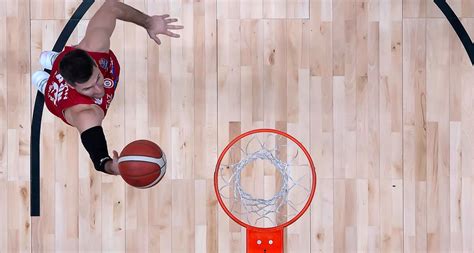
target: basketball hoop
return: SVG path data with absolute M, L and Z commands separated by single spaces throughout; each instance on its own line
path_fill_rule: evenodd
M 284 132 L 273 129 L 256 129 L 239 135 L 226 146 L 220 155 L 216 165 L 214 176 L 214 187 L 218 202 L 229 217 L 240 225 L 246 228 L 247 242 L 247 252 L 252 253 L 256 252 L 283 253 L 283 232 L 285 228 L 300 218 L 310 206 L 316 187 L 317 178 L 314 164 L 308 151 L 296 138 Z

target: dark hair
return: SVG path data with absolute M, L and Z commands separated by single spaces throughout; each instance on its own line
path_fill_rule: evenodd
M 70 85 L 74 86 L 78 83 L 83 83 L 89 80 L 92 75 L 93 66 L 97 66 L 96 65 L 92 58 L 88 55 L 86 51 L 79 49 L 74 49 L 64 55 L 59 65 L 59 71 L 62 76 Z

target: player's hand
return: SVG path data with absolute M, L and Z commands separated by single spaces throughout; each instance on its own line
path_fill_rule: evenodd
M 169 30 L 173 30 L 181 29 L 185 28 L 181 25 L 172 25 L 171 23 L 179 21 L 175 18 L 169 18 L 169 14 L 165 14 L 165 15 L 158 16 L 160 15 L 151 16 L 147 19 L 146 24 L 146 29 L 151 39 L 152 39 L 159 45 L 161 45 L 161 42 L 157 35 L 160 34 L 166 35 L 170 37 L 178 38 L 181 36 L 178 34 L 174 33 Z
M 111 160 L 107 161 L 105 165 L 105 169 L 108 174 L 115 175 L 120 175 L 120 172 L 118 166 L 118 155 L 117 151 L 114 150 L 113 153 L 113 160 Z

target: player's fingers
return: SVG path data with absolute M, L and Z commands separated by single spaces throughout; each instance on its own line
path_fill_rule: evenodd
M 114 150 L 113 149 L 113 153 L 114 159 L 118 159 L 118 152 Z
M 168 14 L 165 14 L 165 15 L 160 16 L 163 18 L 167 18 L 171 15 Z
M 155 35 L 156 36 L 151 36 L 152 39 L 159 45 L 161 45 L 161 42 L 159 38 Z
M 181 25 L 167 25 L 167 27 L 166 25 L 167 29 L 182 29 L 185 27 Z
M 178 38 L 181 36 L 178 34 L 176 34 L 169 31 L 168 31 L 163 34 L 167 35 L 171 37 Z
M 179 20 L 175 18 L 171 18 L 173 19 L 169 19 L 165 20 L 165 23 L 168 23 L 166 24 L 176 22 Z

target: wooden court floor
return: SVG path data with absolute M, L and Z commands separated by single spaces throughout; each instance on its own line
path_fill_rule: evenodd
M 245 231 L 228 218 L 217 203 L 213 187 L 213 173 L 217 157 L 226 144 L 239 133 L 262 127 L 281 129 L 298 138 L 309 150 L 316 164 L 318 179 L 316 193 L 310 209 L 285 232 L 286 252 L 474 252 L 474 69 L 461 43 L 447 20 L 432 0 L 125 0 L 128 4 L 149 14 L 169 14 L 185 26 L 180 39 L 163 38 L 161 47 L 149 39 L 144 29 L 121 21 L 117 23 L 111 46 L 123 68 L 116 95 L 104 123 L 109 150 L 119 150 L 135 139 L 151 139 L 162 147 L 168 158 L 168 172 L 158 186 L 146 191 L 128 187 L 121 178 L 96 173 L 75 129 L 65 125 L 44 109 L 41 136 L 41 216 L 30 218 L 30 126 L 36 90 L 30 84 L 31 73 L 39 69 L 38 57 L 42 50 L 50 50 L 80 0 L 0 0 L 0 252 L 245 252 Z M 474 0 L 453 0 L 448 2 L 474 37 Z M 84 35 L 88 20 L 103 1 L 96 1 L 75 30 L 67 44 L 77 44 Z

